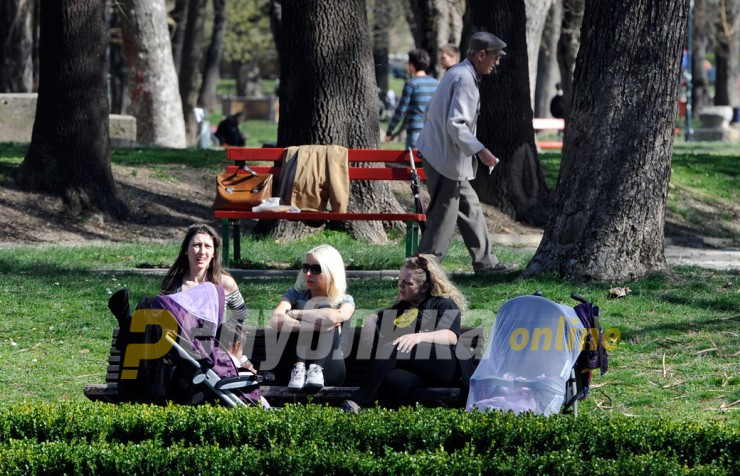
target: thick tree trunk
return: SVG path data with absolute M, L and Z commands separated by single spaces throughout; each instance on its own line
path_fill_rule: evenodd
M 579 50 L 581 29 L 585 5 L 585 0 L 563 0 L 563 15 L 561 31 L 558 46 L 557 56 L 560 69 L 561 84 L 563 91 L 563 102 L 566 125 L 569 117 L 570 106 L 573 88 L 573 76 L 576 62 L 576 58 Z
M 278 128 L 278 146 L 312 144 L 336 144 L 351 148 L 376 148 L 379 144 L 377 97 L 365 5 L 363 0 L 283 0 L 281 20 L 277 26 L 280 66 L 280 118 Z M 363 182 L 353 181 L 348 210 L 357 212 L 376 210 L 398 211 L 399 207 L 389 188 L 380 182 Z M 380 242 L 387 240 L 382 224 L 374 222 L 346 222 L 341 226 L 357 238 Z M 273 231 L 278 237 L 289 238 L 301 236 L 315 231 L 302 225 L 283 221 Z
M 30 147 L 24 160 L 19 167 L 16 179 L 19 186 L 27 190 L 43 191 L 61 196 L 71 213 L 77 215 L 86 211 L 102 211 L 113 216 L 125 215 L 126 207 L 119 197 L 111 172 L 108 121 L 109 111 L 106 82 L 106 51 L 107 37 L 104 2 L 93 0 L 43 0 L 40 12 L 40 81 L 36 115 Z
M 383 100 L 386 96 L 389 86 L 389 76 L 390 70 L 388 58 L 390 39 L 389 33 L 392 23 L 395 18 L 392 17 L 392 8 L 389 0 L 376 0 L 374 8 L 374 19 L 372 29 L 373 40 L 372 44 L 373 50 L 373 57 L 375 68 L 375 76 L 378 89 L 379 100 Z
M 174 7 L 170 14 L 173 23 L 171 27 L 171 38 L 173 58 L 174 63 L 177 74 L 180 75 L 181 64 L 183 47 L 185 39 L 185 35 L 188 13 L 189 0 L 174 0 Z
M 464 38 L 468 38 L 472 32 L 483 30 L 493 32 L 507 43 L 507 55 L 493 74 L 483 77 L 480 88 L 481 106 L 478 122 L 477 136 L 501 161 L 491 176 L 485 166 L 478 166 L 478 176 L 472 183 L 482 201 L 495 206 L 519 221 L 537 225 L 544 225 L 547 215 L 548 192 L 537 154 L 533 132 L 527 65 L 524 0 L 510 0 L 498 2 L 497 8 L 492 9 L 487 1 L 480 0 L 469 0 Z
M 716 74 L 714 105 L 728 105 L 740 108 L 740 92 L 738 86 L 740 78 L 740 0 L 720 0 L 720 17 L 717 27 Z
M 525 271 L 525 276 L 546 272 L 554 272 L 563 277 L 576 280 L 618 281 L 634 279 L 666 269 L 664 250 L 664 220 L 673 145 L 673 134 L 682 50 L 686 37 L 689 0 L 636 0 L 632 2 L 588 2 L 585 10 L 580 50 L 575 71 L 573 101 L 554 205 L 539 248 Z
M 196 105 L 196 86 L 200 72 L 199 67 L 202 54 L 202 43 L 205 14 L 206 0 L 189 0 L 187 20 L 185 29 L 179 77 L 179 88 L 186 128 L 188 143 L 193 143 L 196 135 L 196 125 L 193 110 Z
M 557 59 L 557 48 L 562 20 L 562 0 L 555 0 L 550 9 L 542 36 L 538 57 L 534 109 L 535 117 L 550 117 L 549 104 L 556 91 L 555 85 L 559 82 L 560 76 Z
M 713 41 L 712 37 L 715 31 L 712 14 L 716 12 L 716 8 L 710 6 L 708 0 L 695 0 L 693 20 L 692 45 L 692 58 L 693 58 L 691 70 L 692 80 L 692 109 L 696 114 L 704 107 L 709 105 L 711 101 L 709 90 L 709 81 L 708 72 L 705 67 L 705 63 L 708 50 L 712 47 Z
M 438 66 L 438 51 L 440 47 L 448 43 L 459 44 L 463 26 L 464 1 L 460 0 L 407 0 L 406 17 L 411 29 L 416 48 L 422 48 L 429 53 L 431 61 L 429 72 L 441 73 Z
M 19 92 L 33 92 L 34 82 L 33 52 L 34 44 L 34 16 L 36 0 L 3 0 L 0 4 L 0 93 Z
M 171 46 L 167 28 L 167 19 L 164 0 L 122 0 L 121 5 L 125 14 L 122 22 L 124 38 L 124 52 L 129 74 L 128 82 L 131 114 L 135 116 L 137 121 L 137 142 L 176 148 L 186 148 L 185 126 L 182 107 L 177 84 L 177 78 L 172 57 Z
M 537 77 L 539 52 L 544 29 L 553 0 L 525 0 L 526 24 L 526 34 L 528 65 L 530 96 L 530 105 L 534 111 L 534 104 Z
M 223 40 L 227 24 L 226 13 L 226 0 L 213 0 L 214 16 L 214 21 L 211 39 L 206 56 L 203 77 L 198 98 L 197 104 L 209 111 L 215 111 L 217 106 L 217 88 L 219 76 L 219 69 L 221 58 Z
M 109 71 L 109 79 L 110 109 L 112 114 L 128 114 L 130 104 L 127 97 L 128 83 L 128 76 L 125 62 L 123 41 L 122 22 L 123 21 L 120 7 L 117 2 L 114 6 L 112 0 L 107 0 L 106 3 L 109 9 L 110 19 Z

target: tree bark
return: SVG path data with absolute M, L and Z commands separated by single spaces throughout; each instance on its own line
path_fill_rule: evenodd
M 373 40 L 372 44 L 373 50 L 373 57 L 375 68 L 375 76 L 378 89 L 378 95 L 380 100 L 384 100 L 389 87 L 389 77 L 390 69 L 388 59 L 390 39 L 389 33 L 392 23 L 392 10 L 389 0 L 375 0 L 374 11 L 374 16 L 372 30 Z
M 554 205 L 539 248 L 524 272 L 525 276 L 548 272 L 579 281 L 620 281 L 634 279 L 667 269 L 664 253 L 664 221 L 670 171 L 682 49 L 686 38 L 689 0 L 636 0 L 632 2 L 588 2 L 584 14 L 581 46 L 576 66 L 572 107 Z
M 709 92 L 709 81 L 708 72 L 704 66 L 708 50 L 711 49 L 714 42 L 712 37 L 715 31 L 715 27 L 713 23 L 713 13 L 717 13 L 715 7 L 710 6 L 707 0 L 695 0 L 693 21 L 692 42 L 692 57 L 693 59 L 691 68 L 692 84 L 692 110 L 697 113 L 710 104 L 711 98 Z
M 179 77 L 179 88 L 186 128 L 188 143 L 193 143 L 196 135 L 196 125 L 193 110 L 196 105 L 196 86 L 200 72 L 199 67 L 202 54 L 202 43 L 205 14 L 206 0 L 189 0 L 187 20 L 185 28 Z
M 555 85 L 559 82 L 560 76 L 557 60 L 557 48 L 562 20 L 562 0 L 555 0 L 550 8 L 543 32 L 538 55 L 534 110 L 535 117 L 550 117 L 549 104 L 556 91 Z
M 109 82 L 110 108 L 112 114 L 128 114 L 130 104 L 127 97 L 128 85 L 128 75 L 124 53 L 122 23 L 123 21 L 120 4 L 111 0 L 106 0 L 106 8 L 108 8 L 110 13 L 110 33 L 109 56 Z
M 472 183 L 481 201 L 493 205 L 517 220 L 536 225 L 544 225 L 547 215 L 548 191 L 535 146 L 527 67 L 526 21 L 524 0 L 509 0 L 498 2 L 496 9 L 491 9 L 489 3 L 483 0 L 469 0 L 466 25 L 463 35 L 466 40 L 475 31 L 486 30 L 498 36 L 507 43 L 507 55 L 493 74 L 483 77 L 480 88 L 481 104 L 477 133 L 478 137 L 501 161 L 491 176 L 486 166 L 479 166 L 477 177 Z
M 525 0 L 526 24 L 526 36 L 528 65 L 530 96 L 530 107 L 534 108 L 534 104 L 538 67 L 537 69 L 540 47 L 544 29 L 553 0 Z
M 170 14 L 173 23 L 172 25 L 171 38 L 173 59 L 178 78 L 180 74 L 183 46 L 185 39 L 185 33 L 187 21 L 189 0 L 175 0 L 173 9 Z
M 25 190 L 42 191 L 61 196 L 70 214 L 77 215 L 89 211 L 101 211 L 117 218 L 126 214 L 125 204 L 120 198 L 111 173 L 108 122 L 109 111 L 106 82 L 106 51 L 107 37 L 104 2 L 93 0 L 43 0 L 40 11 L 40 80 L 36 115 L 29 149 L 18 170 L 16 181 Z
M 213 0 L 214 16 L 214 21 L 211 39 L 208 50 L 206 54 L 203 77 L 198 98 L 197 104 L 209 111 L 215 111 L 217 107 L 217 88 L 219 76 L 219 69 L 221 60 L 223 40 L 227 24 L 226 11 L 226 0 Z
M 459 44 L 463 25 L 463 19 L 464 4 L 463 0 L 407 0 L 406 17 L 412 32 L 416 48 L 424 49 L 429 53 L 431 61 L 429 71 L 438 77 L 441 71 L 438 65 L 438 51 L 440 47 L 448 43 Z
M 0 93 L 21 92 L 33 92 L 34 82 L 33 52 L 34 44 L 34 24 L 35 0 L 4 0 L 0 4 Z
M 137 141 L 139 142 L 175 148 L 186 148 L 185 126 L 182 105 L 177 86 L 178 82 L 172 57 L 171 46 L 167 28 L 167 19 L 164 0 L 122 0 L 121 5 L 125 13 L 122 23 L 124 39 L 124 54 L 129 75 L 128 82 L 131 114 L 137 118 Z
M 740 0 L 720 0 L 720 16 L 717 26 L 716 75 L 714 105 L 727 105 L 740 108 L 740 92 L 738 86 L 740 78 Z
M 558 47 L 557 56 L 560 69 L 561 84 L 563 91 L 563 104 L 566 123 L 566 128 L 569 116 L 570 106 L 573 88 L 573 76 L 576 62 L 576 58 L 579 50 L 581 30 L 585 5 L 585 0 L 563 0 L 563 17 L 560 38 L 558 42 Z
M 283 0 L 281 18 L 277 26 L 280 66 L 280 118 L 278 126 L 278 146 L 313 144 L 334 144 L 352 148 L 377 148 L 379 144 L 377 97 L 366 11 L 363 0 Z M 377 210 L 384 211 L 398 211 L 400 207 L 387 186 L 381 182 L 352 181 L 349 210 L 357 212 Z M 377 242 L 386 242 L 387 238 L 380 222 L 329 222 L 349 232 L 356 238 Z M 299 237 L 316 231 L 304 225 L 282 221 L 272 230 L 277 237 L 286 238 Z M 259 231 L 264 231 L 263 223 Z

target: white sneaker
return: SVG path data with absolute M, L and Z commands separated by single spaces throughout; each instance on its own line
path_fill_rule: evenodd
M 324 383 L 323 368 L 316 364 L 310 364 L 308 370 L 305 382 L 305 386 L 313 388 L 324 388 Z
M 306 380 L 306 371 L 305 364 L 301 363 L 297 363 L 291 372 L 291 376 L 290 380 L 288 384 L 288 388 L 293 389 L 301 389 L 304 387 Z

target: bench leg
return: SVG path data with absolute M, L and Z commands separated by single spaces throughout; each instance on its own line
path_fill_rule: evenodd
M 417 221 L 406 221 L 407 228 L 406 233 L 406 257 L 409 257 L 417 251 L 420 239 L 420 229 Z
M 226 218 L 222 218 L 221 223 L 222 224 L 221 231 L 221 236 L 222 244 L 221 242 L 222 258 L 222 266 L 227 267 L 230 265 L 230 261 L 229 257 L 230 253 L 229 236 L 229 220 Z
M 234 243 L 234 257 L 235 263 L 240 261 L 241 257 L 241 250 L 240 235 L 239 220 L 232 220 L 232 235 Z

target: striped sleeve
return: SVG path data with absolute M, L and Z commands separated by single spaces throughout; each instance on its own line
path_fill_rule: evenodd
M 414 92 L 413 80 L 408 80 L 404 85 L 401 97 L 388 127 L 386 135 L 392 135 L 393 131 L 399 124 L 406 114 L 407 109 L 412 100 L 412 96 Z
M 240 323 L 246 321 L 247 313 L 247 307 L 242 295 L 238 288 L 235 291 L 225 296 L 226 303 L 231 315 L 231 318 L 235 320 Z

